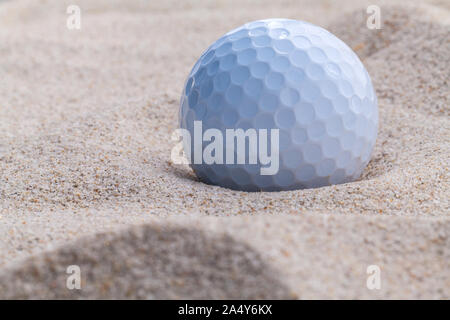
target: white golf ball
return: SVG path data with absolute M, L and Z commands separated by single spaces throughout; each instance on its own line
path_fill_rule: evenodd
M 194 171 L 201 180 L 207 183 L 244 191 L 275 191 L 317 187 L 348 182 L 358 178 L 368 163 L 377 137 L 378 117 L 377 99 L 368 73 L 355 53 L 343 42 L 325 29 L 306 22 L 284 19 L 269 19 L 248 23 L 227 33 L 210 46 L 201 56 L 187 78 L 181 99 L 180 114 L 180 127 L 190 132 L 190 143 L 184 145 Z M 226 141 L 227 129 L 255 129 L 257 138 L 248 133 L 245 137 L 245 155 L 240 154 L 236 138 L 234 150 Z M 264 133 L 261 129 L 267 129 L 268 153 L 260 148 L 259 142 L 264 140 Z M 272 129 L 277 129 L 278 141 L 270 140 Z M 221 145 L 211 145 L 219 140 L 224 139 Z M 278 142 L 278 154 L 274 144 Z

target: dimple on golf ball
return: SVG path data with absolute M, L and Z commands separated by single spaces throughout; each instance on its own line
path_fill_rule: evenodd
M 248 23 L 222 36 L 205 51 L 194 66 L 185 83 L 180 104 L 180 127 L 190 134 L 188 143 L 184 142 L 185 152 L 196 175 L 206 183 L 243 191 L 276 191 L 318 187 L 352 181 L 359 177 L 369 161 L 377 137 L 378 117 L 377 99 L 368 73 L 356 54 L 343 42 L 325 29 L 306 22 L 284 19 L 267 19 Z M 244 155 L 238 145 L 237 136 L 233 136 L 233 130 L 245 133 Z M 233 137 L 233 141 L 226 141 L 226 137 Z M 259 145 L 266 140 L 267 146 Z

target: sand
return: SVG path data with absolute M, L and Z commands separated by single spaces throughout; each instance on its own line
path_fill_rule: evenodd
M 378 1 L 231 1 L 151 1 L 78 1 L 82 11 L 82 30 L 66 29 L 66 6 L 72 2 L 12 0 L 0 3 L 0 192 L 0 299 L 138 298 L 147 299 L 175 298 L 374 299 L 450 298 L 450 187 L 449 176 L 450 142 L 450 7 L 446 1 L 395 1 L 394 6 Z M 190 168 L 170 162 L 171 134 L 176 127 L 179 99 L 185 76 L 204 49 L 219 36 L 244 22 L 269 17 L 303 19 L 330 29 L 357 52 L 370 73 L 379 99 L 380 119 L 379 134 L 371 162 L 358 182 L 322 188 L 271 193 L 245 193 L 207 185 L 197 180 Z M 366 29 L 364 8 L 375 3 L 382 7 L 383 30 Z M 82 290 L 66 289 L 67 266 L 79 264 L 82 274 Z M 378 265 L 381 270 L 381 289 L 369 290 L 366 285 L 368 265 Z

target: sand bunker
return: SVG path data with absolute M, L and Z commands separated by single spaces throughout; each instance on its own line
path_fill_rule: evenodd
M 333 4 L 293 2 L 254 4 L 241 1 L 238 13 L 231 2 L 219 1 L 215 3 L 188 2 L 181 8 L 171 1 L 155 2 L 145 8 L 140 1 L 117 4 L 106 1 L 82 1 L 82 30 L 72 32 L 66 28 L 65 2 L 49 1 L 44 4 L 17 0 L 0 4 L 0 127 L 0 298 L 450 298 L 450 196 L 449 169 L 450 141 L 450 66 L 449 11 L 442 2 L 404 6 L 400 0 L 395 7 L 382 6 L 383 30 L 367 30 L 363 3 L 348 0 Z M 377 92 L 380 112 L 379 135 L 372 160 L 358 182 L 316 189 L 274 193 L 252 193 L 238 192 L 200 183 L 188 167 L 170 163 L 171 133 L 176 128 L 179 97 L 185 76 L 205 47 L 226 31 L 245 22 L 271 16 L 304 19 L 330 29 L 355 49 L 368 69 Z M 74 292 L 65 288 L 67 265 L 80 265 L 83 276 L 83 290 Z M 375 264 L 382 269 L 382 290 L 366 289 L 366 267 Z

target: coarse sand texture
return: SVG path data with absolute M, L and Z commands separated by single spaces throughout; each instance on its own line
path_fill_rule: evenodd
M 107 298 L 187 298 L 305 299 L 310 298 L 379 299 L 450 298 L 450 194 L 449 171 L 450 147 L 450 7 L 447 1 L 276 1 L 137 1 L 80 0 L 81 30 L 69 30 L 66 25 L 68 1 L 11 0 L 0 4 L 0 298 Z M 172 133 L 178 126 L 179 98 L 187 75 L 203 51 L 224 33 L 246 22 L 273 17 L 306 20 L 331 31 L 355 51 L 369 73 L 378 98 L 379 130 L 371 160 L 357 182 L 284 192 L 240 192 L 200 182 L 188 166 L 171 163 Z M 66 289 L 67 266 L 79 265 L 82 276 L 82 290 Z M 381 6 L 382 29 L 368 30 L 366 7 L 372 4 Z M 369 290 L 366 285 L 369 265 L 379 265 L 381 272 L 381 289 Z

